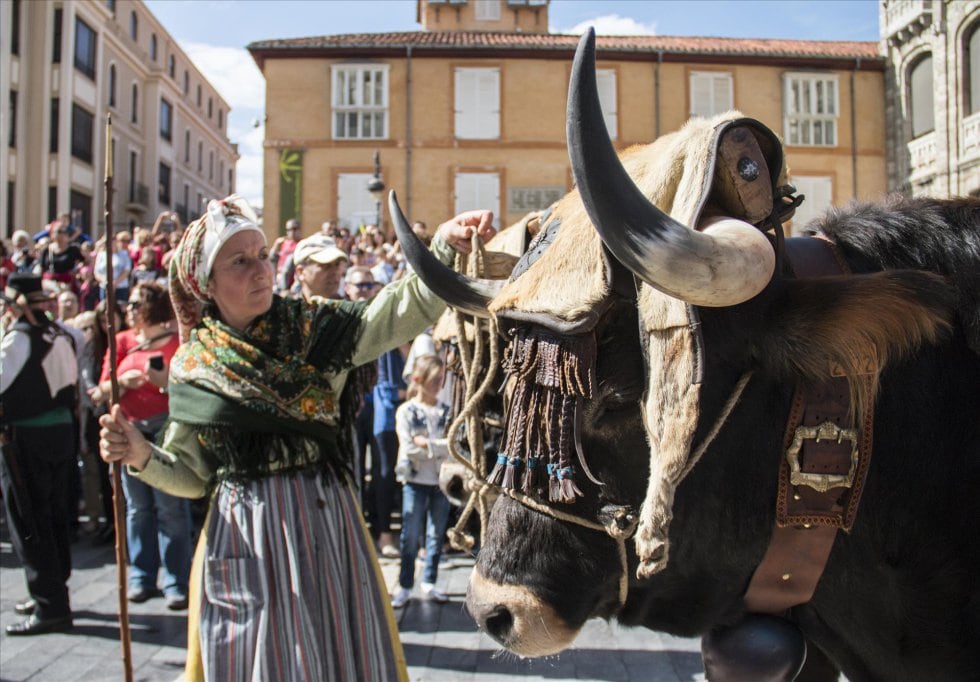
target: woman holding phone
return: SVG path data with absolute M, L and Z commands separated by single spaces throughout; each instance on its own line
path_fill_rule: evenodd
M 163 594 L 171 611 L 186 609 L 191 553 L 191 523 L 189 502 L 151 487 L 123 469 L 122 476 L 127 505 L 126 528 L 130 562 L 129 579 L 129 599 L 138 604 L 158 595 L 157 578 L 161 566 L 164 573 Z M 169 293 L 157 284 L 143 283 L 133 289 L 127 307 L 127 320 L 131 328 L 117 334 L 117 372 L 121 392 L 119 404 L 122 412 L 148 440 L 153 442 L 168 416 L 167 380 L 169 364 L 179 344 Z M 105 401 L 110 389 L 108 357 L 106 357 L 99 386 L 90 393 L 95 402 Z

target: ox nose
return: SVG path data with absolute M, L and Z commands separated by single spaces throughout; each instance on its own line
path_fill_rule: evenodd
M 475 603 L 471 600 L 467 600 L 466 606 L 468 611 L 475 620 L 480 628 L 501 645 L 507 646 L 513 637 L 514 617 L 511 611 L 505 605 L 489 603 Z

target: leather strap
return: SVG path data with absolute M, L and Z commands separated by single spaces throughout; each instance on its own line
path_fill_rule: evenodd
M 836 372 L 836 368 L 828 368 L 828 378 L 823 384 L 809 388 L 799 385 L 795 389 L 783 441 L 784 455 L 780 461 L 775 527 L 767 551 L 752 577 L 743 601 L 750 612 L 777 614 L 811 599 L 830 555 L 838 530 L 849 531 L 853 525 L 870 462 L 873 430 L 873 409 L 864 415 L 860 429 L 852 428 L 850 422 L 850 387 L 847 379 Z M 846 274 L 849 270 L 837 248 L 825 237 L 786 239 L 786 253 L 797 277 L 818 277 Z M 855 380 L 869 382 L 874 378 L 869 375 Z

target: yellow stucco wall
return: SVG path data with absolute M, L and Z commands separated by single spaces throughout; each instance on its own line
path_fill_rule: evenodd
M 265 222 L 271 237 L 289 216 L 279 216 L 277 160 L 281 147 L 305 149 L 302 218 L 307 235 L 325 219 L 337 216 L 337 177 L 339 173 L 372 173 L 374 149 L 380 150 L 383 178 L 388 188 L 396 189 L 409 217 L 434 225 L 453 215 L 453 175 L 459 171 L 487 171 L 500 173 L 502 205 L 493 209 L 504 211 L 508 186 L 570 186 L 571 177 L 565 144 L 565 102 L 571 60 L 414 57 L 411 62 L 411 171 L 409 179 L 406 122 L 409 71 L 404 58 L 372 60 L 389 66 L 389 138 L 385 140 L 348 141 L 331 139 L 330 119 L 331 65 L 339 60 L 317 59 L 279 59 L 267 57 L 264 63 L 267 91 L 266 113 Z M 759 119 L 783 136 L 783 73 L 804 67 L 670 63 L 600 60 L 597 67 L 617 71 L 618 147 L 644 143 L 681 126 L 690 114 L 690 72 L 695 71 L 724 71 L 733 74 L 734 107 Z M 880 196 L 885 190 L 884 82 L 882 72 L 821 71 L 837 75 L 839 92 L 838 145 L 830 148 L 787 146 L 787 159 L 793 173 L 832 176 L 834 204 L 852 199 L 856 166 L 858 197 Z M 471 66 L 500 68 L 501 138 L 494 140 L 456 140 L 454 134 L 454 68 Z M 852 158 L 852 109 L 850 80 L 853 74 L 856 97 L 856 158 Z M 502 225 L 520 219 L 522 212 L 501 214 Z

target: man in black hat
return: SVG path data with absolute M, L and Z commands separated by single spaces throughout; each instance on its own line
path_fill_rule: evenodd
M 13 320 L 0 341 L 0 404 L 3 426 L 0 482 L 13 545 L 24 566 L 30 599 L 15 606 L 15 610 L 28 618 L 5 628 L 8 635 L 30 635 L 67 630 L 73 626 L 67 586 L 71 566 L 67 503 L 70 498 L 71 467 L 74 463 L 72 413 L 78 376 L 75 351 L 71 337 L 43 313 L 52 295 L 43 290 L 40 277 L 29 273 L 15 273 L 9 277 L 4 295 L 4 303 Z

